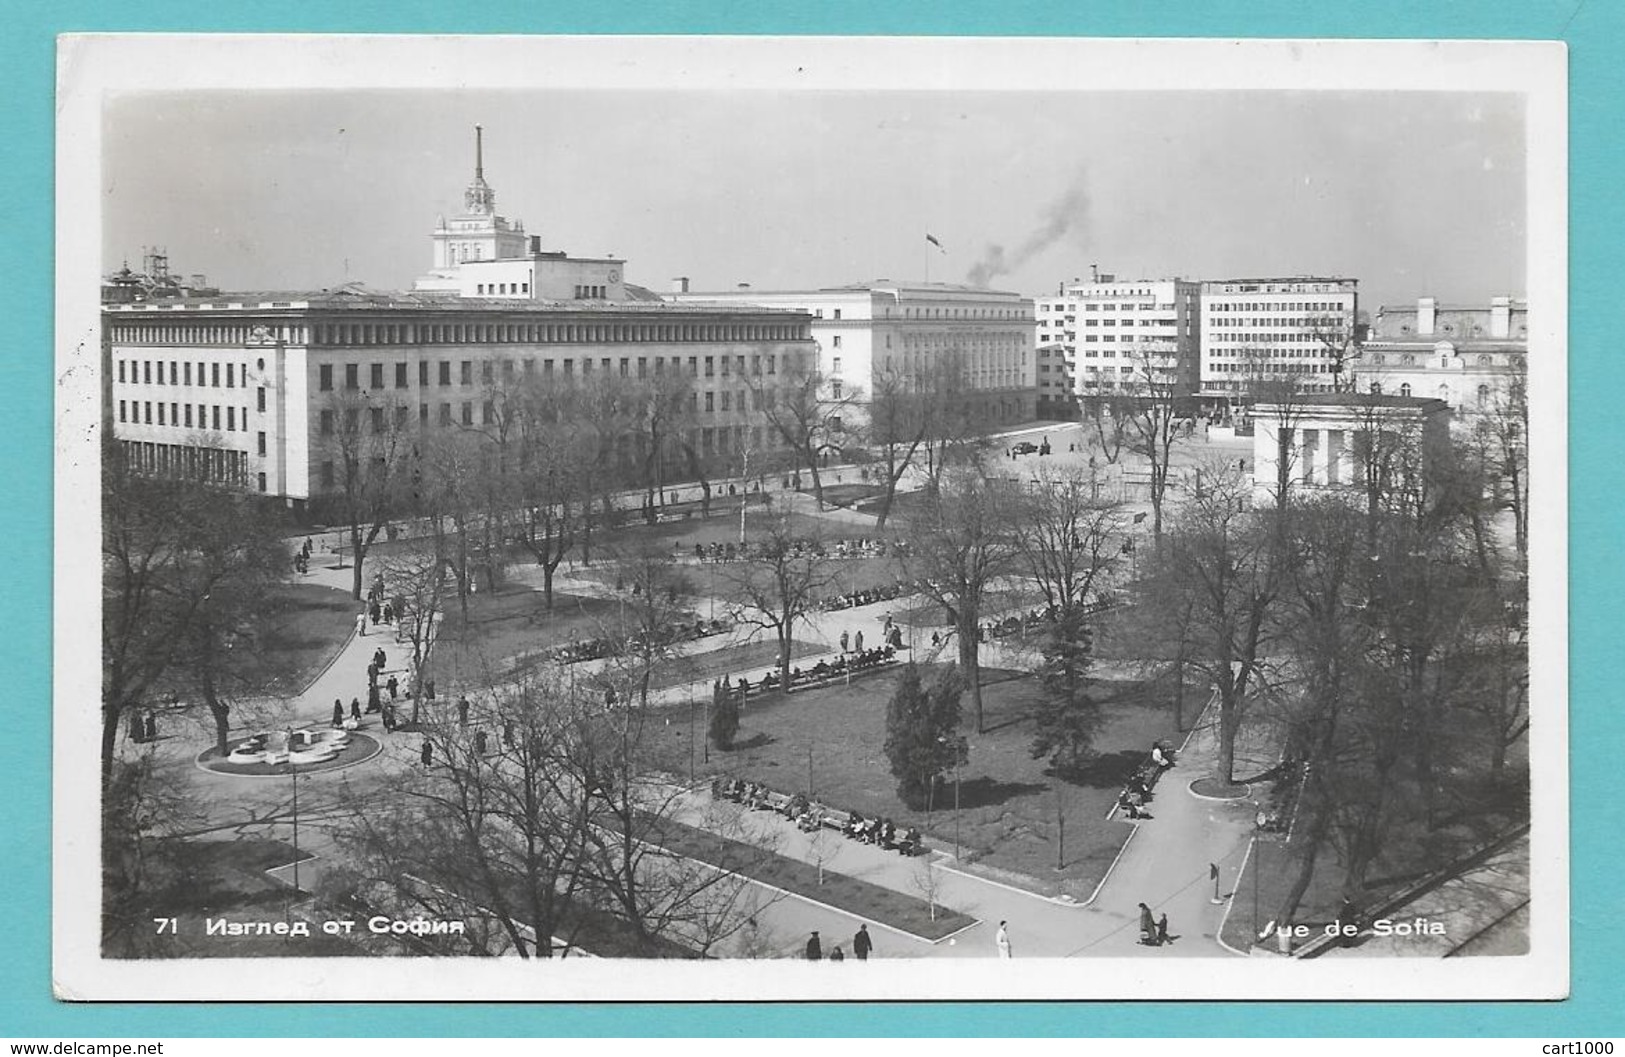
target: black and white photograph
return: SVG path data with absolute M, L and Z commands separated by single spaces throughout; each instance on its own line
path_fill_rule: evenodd
M 1568 992 L 1565 57 L 1561 46 L 1517 43 L 838 38 L 186 37 L 65 37 L 59 95 L 54 979 L 64 999 L 550 1000 L 1555 998 Z

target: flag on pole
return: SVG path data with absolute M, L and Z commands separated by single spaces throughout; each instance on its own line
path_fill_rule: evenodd
M 935 246 L 940 250 L 945 253 L 945 249 L 940 241 L 935 237 L 929 233 L 924 236 L 928 242 Z

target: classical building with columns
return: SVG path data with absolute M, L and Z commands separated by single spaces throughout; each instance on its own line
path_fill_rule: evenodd
M 1282 451 L 1288 461 L 1287 472 L 1291 486 L 1313 489 L 1363 488 L 1366 464 L 1373 459 L 1395 459 L 1396 466 L 1423 467 L 1442 455 L 1449 443 L 1450 408 L 1443 400 L 1358 392 L 1353 394 L 1304 394 L 1288 404 L 1260 403 L 1248 409 L 1254 428 L 1253 478 L 1256 501 L 1275 502 Z
M 604 376 L 639 379 L 681 374 L 691 387 L 686 441 L 698 458 L 723 468 L 735 452 L 777 448 L 753 401 L 764 379 L 814 355 L 810 313 L 745 304 L 674 304 L 624 281 L 621 261 L 541 252 L 518 225 L 498 216 L 479 152 L 465 213 L 431 232 L 433 269 L 412 291 L 379 291 L 356 285 L 313 291 L 229 292 L 104 302 L 105 414 L 131 465 L 151 473 L 183 473 L 236 483 L 297 506 L 335 492 L 342 485 L 337 440 L 347 424 L 363 434 L 481 431 L 492 426 L 501 390 L 529 379 L 541 385 Z

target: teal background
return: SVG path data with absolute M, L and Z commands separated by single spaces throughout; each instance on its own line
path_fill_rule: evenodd
M 54 35 L 75 31 L 577 33 L 1533 38 L 1568 41 L 1571 73 L 1570 482 L 1573 947 L 1571 999 L 1555 1004 L 1153 1003 L 890 1006 L 556 1006 L 400 1005 L 310 1006 L 298 1013 L 298 1033 L 310 1036 L 734 1035 L 1333 1035 L 1534 1036 L 1559 1039 L 1625 1035 L 1622 960 L 1625 890 L 1616 856 L 1625 822 L 1618 772 L 1625 727 L 1610 687 L 1620 668 L 1606 634 L 1621 592 L 1621 553 L 1612 525 L 1620 484 L 1617 409 L 1625 358 L 1607 352 L 1608 334 L 1619 335 L 1625 117 L 1625 5 L 1613 0 L 1338 0 L 1161 1 L 876 3 L 829 0 L 815 4 L 642 2 L 606 6 L 484 0 L 471 12 L 440 2 L 173 3 L 64 2 L 49 6 L 1 0 L 0 229 L 12 246 L 0 295 L 6 339 L 0 353 L 0 541 L 0 664 L 4 736 L 0 742 L 0 1036 L 49 1038 L 213 1036 L 253 1021 L 209 1006 L 65 1005 L 50 997 L 50 678 Z M 1245 962 L 1214 960 L 1214 972 L 1245 974 Z

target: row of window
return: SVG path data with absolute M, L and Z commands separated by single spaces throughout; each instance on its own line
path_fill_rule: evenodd
M 314 345 L 486 344 L 511 343 L 535 344 L 673 342 L 708 342 L 796 340 L 808 338 L 807 327 L 797 323 L 578 322 L 516 323 L 321 323 L 314 327 Z
M 1324 318 L 1302 316 L 1268 316 L 1258 317 L 1240 316 L 1230 317 L 1210 317 L 1205 324 L 1210 328 L 1219 327 L 1320 327 Z
M 159 360 L 140 360 L 119 358 L 114 363 L 118 383 L 187 386 L 194 385 L 193 361 Z M 231 361 L 196 362 L 196 385 L 219 388 L 249 387 L 249 365 Z M 259 368 L 263 371 L 264 361 L 259 360 Z
M 237 486 L 247 482 L 247 454 L 240 451 L 192 445 L 167 444 L 144 441 L 121 441 L 126 465 L 136 472 L 149 475 L 198 480 L 208 483 Z M 267 477 L 263 471 L 257 474 L 258 492 L 267 492 Z
M 714 377 L 720 371 L 721 376 L 746 375 L 747 363 L 751 375 L 776 375 L 777 358 L 775 354 L 753 355 L 686 357 L 686 370 L 691 377 Z M 528 357 L 523 360 L 462 360 L 457 363 L 456 384 L 468 388 L 475 384 L 475 366 L 479 367 L 480 385 L 495 385 L 499 364 L 503 383 L 511 383 L 522 373 L 525 378 L 535 377 L 537 361 Z M 394 389 L 409 389 L 409 363 L 397 360 L 393 365 L 348 363 L 342 365 L 345 390 L 361 390 L 361 368 L 367 366 L 368 391 L 382 391 L 386 386 L 386 372 L 392 375 Z M 419 360 L 417 366 L 417 383 L 420 388 L 430 387 L 432 374 L 440 387 L 453 386 L 453 361 L 438 360 L 431 373 L 431 361 Z M 648 357 L 622 357 L 617 360 L 620 377 L 649 377 L 651 363 Z M 653 375 L 662 376 L 669 369 L 676 374 L 685 368 L 685 357 L 653 357 Z M 334 364 L 319 364 L 318 369 L 318 390 L 324 392 L 333 391 L 335 382 Z M 564 376 L 574 376 L 577 361 L 566 357 L 557 364 Z M 606 373 L 617 369 L 616 358 L 605 357 L 598 360 L 598 369 Z M 583 356 L 579 364 L 583 375 L 593 373 L 594 361 Z M 554 374 L 555 360 L 541 360 L 542 375 L 547 376 Z
M 1207 337 L 1209 344 L 1232 344 L 1253 346 L 1264 345 L 1305 345 L 1321 353 L 1325 352 L 1325 343 L 1315 335 L 1306 333 L 1282 332 L 1248 332 L 1211 332 Z
M 1241 312 L 1245 311 L 1296 312 L 1348 312 L 1353 307 L 1349 301 L 1277 301 L 1259 302 L 1249 301 L 1247 302 L 1209 302 L 1204 306 L 1208 312 Z
M 528 295 L 530 291 L 528 282 L 516 283 L 505 282 L 501 283 L 477 283 L 477 293 L 481 295 Z
M 224 418 L 222 418 L 222 405 L 214 405 L 173 402 L 128 400 L 120 399 L 118 403 L 118 422 L 124 423 L 235 432 L 240 428 L 245 431 L 249 429 L 249 412 L 247 407 L 224 406 Z
M 318 429 L 322 436 L 334 436 L 341 421 L 346 435 L 360 431 L 364 409 L 368 427 L 372 433 L 383 433 L 389 428 L 402 429 L 407 424 L 409 413 L 407 405 L 395 405 L 391 415 L 383 407 L 323 409 L 319 412 Z M 707 413 L 755 410 L 763 410 L 766 402 L 761 391 L 740 390 L 695 392 L 689 393 L 690 411 L 699 412 L 702 408 Z M 479 403 L 477 416 L 474 401 L 438 402 L 438 415 L 432 420 L 442 427 L 457 425 L 468 427 L 497 424 L 499 419 L 496 401 L 487 400 Z M 431 422 L 431 404 L 419 403 L 419 424 L 426 426 Z M 835 399 L 841 399 L 840 382 L 832 384 Z
M 183 323 L 138 321 L 112 324 L 109 337 L 113 342 L 148 344 L 227 346 L 266 343 L 281 341 L 291 344 L 304 344 L 308 338 L 308 330 L 303 326 L 272 322 L 262 323 L 219 323 L 187 322 Z M 289 307 L 287 302 L 272 302 L 271 307 Z

